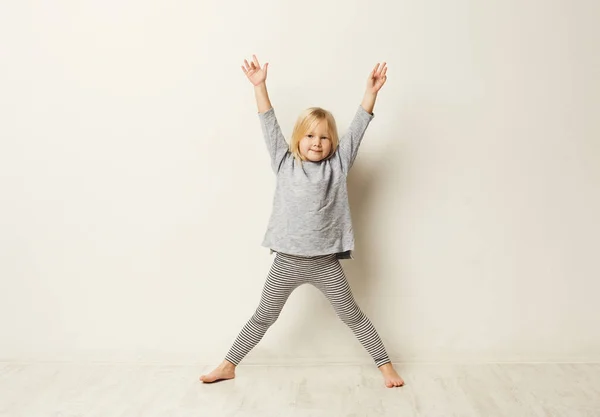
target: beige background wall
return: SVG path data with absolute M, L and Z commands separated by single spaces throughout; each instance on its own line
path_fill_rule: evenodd
M 332 110 L 343 134 L 362 97 L 366 77 L 377 61 L 387 61 L 389 78 L 378 99 L 375 114 L 348 182 L 357 243 L 354 260 L 343 263 L 357 300 L 374 323 L 394 361 L 543 361 L 600 360 L 599 306 L 600 164 L 600 57 L 599 4 L 593 1 L 506 1 L 493 4 L 471 1 L 365 1 L 245 2 L 89 1 L 3 2 L 0 8 L 1 63 L 0 70 L 0 360 L 159 360 L 210 363 L 220 360 L 257 304 L 272 258 L 260 245 L 267 223 L 275 184 L 257 118 L 253 92 L 239 65 L 253 53 L 270 64 L 268 85 L 274 107 L 287 138 L 299 111 L 314 104 Z M 279 319 L 245 363 L 370 362 L 370 358 L 315 288 L 304 286 L 293 294 Z

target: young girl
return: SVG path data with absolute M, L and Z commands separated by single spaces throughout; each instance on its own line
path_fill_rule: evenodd
M 337 315 L 354 333 L 381 371 L 387 388 L 402 386 L 404 382 L 395 370 L 373 325 L 355 302 L 339 260 L 351 258 L 354 242 L 347 192 L 346 178 L 355 158 L 365 130 L 374 116 L 372 112 L 378 92 L 386 81 L 386 64 L 375 66 L 368 79 L 366 92 L 347 133 L 339 141 L 335 120 L 329 111 L 316 107 L 307 109 L 299 117 L 294 128 L 289 147 L 283 136 L 268 96 L 266 85 L 268 62 L 262 68 L 254 54 L 252 63 L 245 60 L 242 69 L 254 87 L 262 130 L 270 156 L 271 166 L 277 177 L 273 209 L 263 243 L 276 255 L 266 281 L 258 308 L 239 334 L 222 363 L 208 375 L 201 375 L 200 380 L 206 383 L 235 378 L 235 368 L 248 353 L 262 338 L 270 326 L 275 322 L 292 291 L 300 285 L 310 283 L 323 292 L 333 306 Z

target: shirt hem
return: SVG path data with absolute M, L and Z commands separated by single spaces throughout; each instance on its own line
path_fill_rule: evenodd
M 262 246 L 268 248 L 270 252 L 268 253 L 271 255 L 275 252 L 279 252 L 299 256 L 304 256 L 308 257 L 315 256 L 320 256 L 332 254 L 336 254 L 338 257 L 338 259 L 354 259 L 353 254 L 355 248 L 348 248 L 339 250 L 337 249 L 333 249 L 316 252 L 306 253 L 299 253 L 296 251 L 263 243 Z

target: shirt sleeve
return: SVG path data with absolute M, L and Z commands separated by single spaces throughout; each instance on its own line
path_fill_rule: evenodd
M 339 142 L 338 151 L 341 162 L 343 172 L 347 175 L 357 155 L 359 147 L 365 132 L 374 115 L 368 112 L 360 104 L 347 132 L 340 138 Z
M 269 110 L 263 113 L 258 113 L 264 137 L 271 160 L 271 165 L 274 172 L 278 173 L 281 163 L 286 155 L 289 151 L 289 146 L 283 135 L 275 114 L 274 108 L 272 106 Z

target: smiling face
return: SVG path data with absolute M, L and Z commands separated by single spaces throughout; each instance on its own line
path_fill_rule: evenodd
M 298 116 L 292 132 L 289 149 L 299 163 L 303 161 L 318 162 L 332 157 L 335 153 L 339 143 L 336 121 L 331 112 L 319 107 L 311 107 L 306 109 Z
M 326 120 L 322 119 L 317 121 L 313 126 L 299 141 L 299 150 L 301 155 L 307 160 L 314 162 L 320 161 L 328 157 L 331 151 L 332 145 L 332 139 L 329 132 Z

